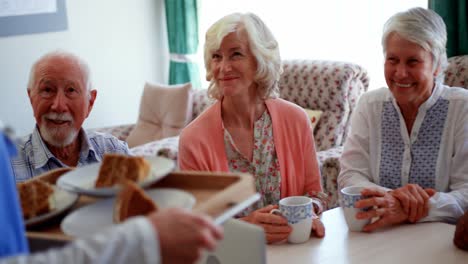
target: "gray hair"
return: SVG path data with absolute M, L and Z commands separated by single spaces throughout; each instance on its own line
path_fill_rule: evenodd
M 441 68 L 436 77 L 436 82 L 442 82 L 444 77 L 444 72 L 448 65 L 446 49 L 447 35 L 446 30 L 446 26 L 442 18 L 438 14 L 431 10 L 418 7 L 416 8 L 412 8 L 406 11 L 395 14 L 385 23 L 383 33 L 382 40 L 383 52 L 386 53 L 386 42 L 391 33 L 396 33 L 403 38 L 417 44 L 427 51 L 431 53 L 433 61 L 433 72 L 438 68 Z
M 36 61 L 31 68 L 29 78 L 27 89 L 32 90 L 35 84 L 36 80 L 36 70 L 39 65 L 44 63 L 48 63 L 48 61 L 54 58 L 59 58 L 68 60 L 73 62 L 77 64 L 80 70 L 84 80 L 89 97 L 92 87 L 91 72 L 89 67 L 87 63 L 82 59 L 76 55 L 72 53 L 65 51 L 60 50 L 56 50 L 45 54 Z
M 211 70 L 211 58 L 214 52 L 218 50 L 224 37 L 230 33 L 234 32 L 238 33 L 245 32 L 249 43 L 249 47 L 257 63 L 257 71 L 254 78 L 255 83 L 258 85 L 258 94 L 264 99 L 277 97 L 279 93 L 278 83 L 283 70 L 277 41 L 271 32 L 261 19 L 256 15 L 252 13 L 233 13 L 222 18 L 212 25 L 208 30 L 206 34 L 206 40 L 204 48 L 204 58 L 206 70 L 206 78 L 210 83 L 208 90 L 208 95 L 212 98 L 220 99 L 222 94 L 213 77 Z

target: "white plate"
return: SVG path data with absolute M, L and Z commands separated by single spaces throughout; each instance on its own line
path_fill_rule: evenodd
M 56 187 L 57 186 L 53 186 L 54 192 L 51 197 L 54 208 L 50 212 L 34 217 L 28 219 L 24 221 L 26 226 L 27 227 L 31 227 L 42 223 L 60 214 L 74 205 L 78 198 L 78 195 Z
M 93 234 L 113 225 L 113 210 L 115 198 L 109 198 L 81 208 L 68 215 L 61 223 L 61 228 L 64 233 L 71 236 L 82 238 Z M 166 208 L 175 207 L 189 209 L 193 207 L 196 201 L 195 197 L 189 193 L 180 190 L 168 188 L 158 188 L 144 191 L 155 201 L 159 208 Z
M 95 163 L 87 166 L 79 167 L 62 175 L 57 182 L 57 186 L 72 192 L 93 196 L 103 197 L 115 195 L 118 191 L 120 189 L 116 187 L 106 188 L 95 188 L 94 186 L 100 169 L 101 163 Z M 175 168 L 175 163 L 173 160 L 162 157 L 144 157 L 151 163 L 151 173 L 145 181 L 138 183 L 142 187 L 146 187 L 161 179 L 171 172 Z

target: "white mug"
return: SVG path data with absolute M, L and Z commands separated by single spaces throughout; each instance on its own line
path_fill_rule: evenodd
M 343 209 L 344 214 L 346 222 L 350 231 L 362 231 L 364 226 L 370 223 L 370 219 L 357 219 L 356 214 L 361 211 L 365 211 L 365 209 L 355 208 L 354 206 L 355 202 L 365 198 L 361 195 L 361 191 L 366 187 L 356 186 L 344 187 L 346 188 L 341 189 L 340 194 L 340 204 Z
M 288 221 L 288 224 L 292 227 L 292 231 L 288 237 L 288 242 L 293 243 L 301 243 L 305 242 L 309 239 L 312 227 L 312 221 L 314 218 L 318 218 L 314 212 L 313 204 L 315 204 L 321 208 L 321 203 L 309 197 L 301 196 L 293 196 L 284 198 L 279 201 L 279 209 L 274 209 L 269 212 L 272 213 L 278 213 L 285 217 Z

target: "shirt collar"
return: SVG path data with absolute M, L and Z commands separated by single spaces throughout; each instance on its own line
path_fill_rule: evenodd
M 433 90 L 431 95 L 420 107 L 420 109 L 426 110 L 430 108 L 436 103 L 439 98 L 442 91 L 441 84 L 442 83 L 436 82 Z
M 80 134 L 82 144 L 81 147 L 80 154 L 79 163 L 87 163 L 91 160 L 95 161 L 96 162 L 100 162 L 101 158 L 96 153 L 96 151 L 93 144 L 91 143 L 90 138 L 87 132 L 83 129 L 81 129 Z
M 50 159 L 53 159 L 63 165 L 63 163 L 54 156 L 50 151 L 43 140 L 40 134 L 38 127 L 36 126 L 32 134 L 32 136 L 31 141 L 33 150 L 32 153 L 33 157 L 32 162 L 33 160 L 32 164 L 35 169 L 39 169 L 43 167 L 48 163 Z

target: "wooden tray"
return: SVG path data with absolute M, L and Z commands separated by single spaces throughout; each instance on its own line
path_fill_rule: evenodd
M 223 173 L 180 171 L 171 173 L 160 181 L 150 186 L 149 188 L 157 188 L 164 187 L 177 188 L 188 192 L 195 196 L 196 203 L 192 211 L 202 213 L 212 216 L 216 224 L 221 224 L 225 221 L 249 206 L 260 197 L 255 190 L 253 178 L 247 174 Z M 30 241 L 35 240 L 42 240 L 69 241 L 74 238 L 64 234 L 61 230 L 59 221 L 52 221 L 49 223 L 27 231 L 27 236 Z M 43 180 L 53 183 L 64 173 L 71 169 L 58 169 L 41 176 Z M 101 199 L 82 195 L 75 206 L 70 210 L 73 210 Z

